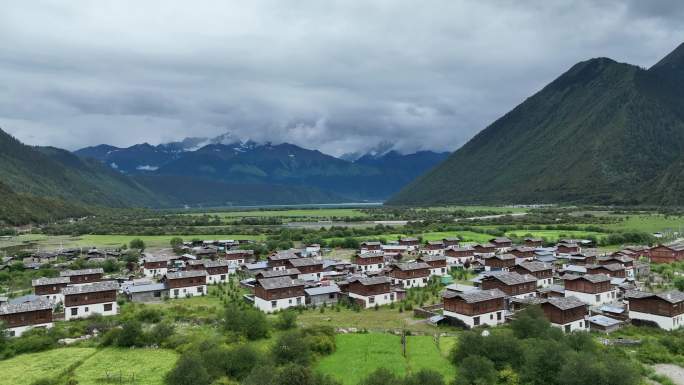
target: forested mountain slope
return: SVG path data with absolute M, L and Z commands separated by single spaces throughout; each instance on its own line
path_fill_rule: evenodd
M 468 203 L 544 203 L 567 202 L 576 203 L 684 205 L 684 174 L 682 170 L 684 145 L 684 51 L 684 44 L 649 70 L 603 58 L 594 59 L 579 63 L 534 95 L 482 131 L 433 170 L 416 179 L 387 203 L 396 205 L 418 205 Z

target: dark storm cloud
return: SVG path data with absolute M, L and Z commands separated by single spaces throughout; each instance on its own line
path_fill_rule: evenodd
M 174 2 L 162 1 L 131 1 L 11 2 L 3 6 L 0 25 L 0 126 L 26 142 L 73 148 L 105 142 L 121 146 L 144 142 L 157 143 L 192 136 L 212 136 L 228 131 L 241 138 L 276 142 L 285 141 L 335 154 L 363 150 L 390 140 L 403 152 L 423 149 L 452 150 L 578 61 L 601 56 L 648 67 L 684 41 L 684 5 L 677 1 L 586 1 L 582 2 L 514 1 L 326 1 Z

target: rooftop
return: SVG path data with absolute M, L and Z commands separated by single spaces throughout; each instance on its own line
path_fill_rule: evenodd
M 295 268 L 289 268 L 291 269 L 279 270 L 271 270 L 263 271 L 259 273 L 263 278 L 271 278 L 287 276 L 294 275 L 298 275 L 302 273 L 297 269 Z
M 350 282 L 358 282 L 365 286 L 371 285 L 384 284 L 388 283 L 390 282 L 389 278 L 383 276 L 371 277 L 361 277 L 355 276 L 357 277 L 352 277 L 347 281 Z
M 429 265 L 423 262 L 416 262 L 412 263 L 401 263 L 394 265 L 397 268 L 402 271 L 407 271 L 425 269 L 430 269 Z
M 298 279 L 292 279 L 288 277 L 277 277 L 275 278 L 267 278 L 258 280 L 258 284 L 265 289 L 268 290 L 293 287 L 304 286 L 305 284 L 304 282 Z
M 540 271 L 551 270 L 552 266 L 549 264 L 542 262 L 536 262 L 532 261 L 534 262 L 523 262 L 519 263 L 519 267 L 520 266 L 526 270 L 532 272 L 536 272 Z
M 505 298 L 505 293 L 498 289 L 493 289 L 489 290 L 475 290 L 461 293 L 452 291 L 447 291 L 443 293 L 443 298 L 459 298 L 463 299 L 467 303 L 474 303 L 486 301 L 494 299 Z
M 32 286 L 55 285 L 64 284 L 68 284 L 70 281 L 69 277 L 58 277 L 50 278 L 43 277 L 36 279 L 32 280 Z
M 561 310 L 567 310 L 579 307 L 583 307 L 587 305 L 584 302 L 573 296 L 567 297 L 552 297 L 547 299 L 547 303 Z
M 101 268 L 90 268 L 92 269 L 71 270 L 67 270 L 60 272 L 60 276 L 65 277 L 76 276 L 81 275 L 100 274 L 104 274 L 104 270 Z
M 290 259 L 289 262 L 292 265 L 297 268 L 300 267 L 313 266 L 318 265 L 322 265 L 321 261 L 314 260 L 313 258 L 299 258 L 295 259 Z
M 82 294 L 89 293 L 105 291 L 118 290 L 119 286 L 116 281 L 104 281 L 95 283 L 76 286 L 68 286 L 63 289 L 63 294 L 66 295 Z
M 565 274 L 562 278 L 565 280 L 571 280 L 584 279 L 592 283 L 598 283 L 602 282 L 611 281 L 611 277 L 608 276 L 604 274 L 589 274 L 581 276 L 576 275 L 572 274 Z
M 334 293 L 338 293 L 340 292 L 340 288 L 336 285 L 332 284 L 333 285 L 322 286 L 311 288 L 309 288 L 305 289 L 306 294 L 309 295 L 321 295 Z
M 177 279 L 197 277 L 206 276 L 207 272 L 203 270 L 186 270 L 188 271 L 183 271 L 171 272 L 166 274 L 166 279 Z
M 528 274 L 521 275 L 521 274 L 514 272 L 508 272 L 504 273 L 487 275 L 482 279 L 487 279 L 489 278 L 498 280 L 507 285 L 514 285 L 526 283 L 536 283 L 537 279 L 535 277 Z
M 20 313 L 36 311 L 43 310 L 52 310 L 53 306 L 48 300 L 38 299 L 34 301 L 12 304 L 7 304 L 0 306 L 0 315 L 4 315 Z

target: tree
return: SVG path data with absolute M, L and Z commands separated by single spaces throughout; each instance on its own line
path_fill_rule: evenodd
M 684 277 L 677 277 L 673 282 L 675 287 L 680 291 L 684 291 Z
M 115 342 L 117 346 L 124 347 L 129 347 L 142 345 L 142 338 L 143 336 L 142 327 L 139 321 L 132 320 L 124 323 L 121 330 L 118 334 Z
M 536 385 L 553 385 L 557 383 L 557 376 L 565 360 L 568 350 L 568 348 L 561 343 L 553 340 L 536 340 L 527 346 L 525 352 L 525 364 L 520 368 L 522 383 Z
M 183 245 L 183 239 L 179 237 L 174 237 L 170 239 L 170 244 L 173 248 L 180 247 Z
M 545 336 L 549 331 L 551 327 L 550 322 L 546 319 L 540 306 L 528 306 L 527 308 L 517 313 L 515 318 L 511 323 L 511 328 L 517 338 L 525 339 L 528 338 L 537 338 Z
M 197 353 L 193 352 L 187 352 L 182 355 L 175 366 L 166 376 L 166 383 L 169 385 L 209 385 L 211 381 L 210 377 L 203 365 L 202 361 Z
M 129 248 L 134 249 L 144 250 L 145 248 L 145 244 L 143 240 L 139 238 L 135 238 L 129 242 Z
M 312 353 L 310 348 L 301 332 L 297 331 L 289 331 L 280 336 L 272 347 L 271 352 L 275 363 L 279 365 L 290 363 L 293 363 L 306 366 L 310 363 L 312 357 Z
M 392 372 L 386 368 L 382 367 L 377 369 L 366 377 L 360 381 L 358 385 L 378 385 L 397 384 L 401 382 L 396 375 Z
M 269 332 L 269 325 L 266 316 L 261 312 L 252 308 L 246 309 L 242 309 L 236 304 L 231 302 L 225 306 L 225 316 L 224 325 L 226 330 L 234 332 L 243 336 L 251 340 L 267 337 Z
M 468 356 L 459 365 L 458 375 L 455 382 L 456 385 L 488 385 L 495 384 L 497 380 L 497 372 L 493 363 L 487 358 L 479 356 Z
M 288 310 L 286 311 L 282 311 L 278 316 L 278 320 L 276 324 L 276 327 L 281 330 L 286 330 L 293 329 L 295 326 L 296 328 L 297 314 L 295 311 Z
M 416 373 L 411 375 L 406 376 L 403 382 L 404 385 L 444 385 L 444 380 L 442 374 L 433 370 L 423 369 Z

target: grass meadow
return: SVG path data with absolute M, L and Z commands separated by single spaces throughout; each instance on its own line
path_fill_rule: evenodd
M 108 348 L 99 351 L 76 368 L 74 372 L 74 377 L 79 385 L 96 385 L 106 383 L 114 383 L 142 385 L 164 385 L 164 375 L 173 368 L 178 357 L 174 351 L 162 349 L 122 349 Z
M 341 334 L 336 337 L 337 348 L 335 353 L 320 360 L 316 367 L 318 371 L 335 377 L 345 385 L 355 385 L 362 379 L 377 368 L 384 367 L 399 375 L 404 375 L 416 372 L 422 369 L 432 369 L 442 373 L 448 382 L 455 377 L 455 369 L 448 361 L 447 356 L 437 344 L 432 336 L 407 336 L 406 358 L 402 353 L 401 337 L 396 335 L 368 333 L 370 334 Z M 442 337 L 440 344 L 444 343 L 451 344 L 452 337 Z
M 185 215 L 215 215 L 224 218 L 266 217 L 295 218 L 301 218 L 305 217 L 316 218 L 359 218 L 368 216 L 367 214 L 357 209 L 347 208 L 325 208 L 323 209 L 297 209 L 275 210 L 258 210 L 236 211 L 213 212 L 203 213 L 191 213 Z
M 96 353 L 96 349 L 92 348 L 62 348 L 39 353 L 24 354 L 4 361 L 0 361 L 0 385 L 30 385 L 37 380 L 48 377 L 55 377 L 64 373 L 68 368 L 89 357 Z

